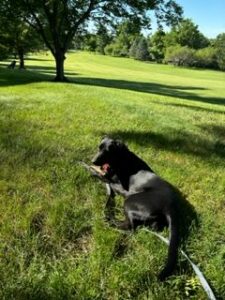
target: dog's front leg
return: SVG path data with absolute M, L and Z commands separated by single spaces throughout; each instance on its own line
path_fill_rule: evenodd
M 115 217 L 115 194 L 113 190 L 110 185 L 111 184 L 106 183 L 107 196 L 107 200 L 105 208 L 105 217 L 107 221 L 112 221 Z
M 115 193 L 120 195 L 124 197 L 125 198 L 129 196 L 129 191 L 124 189 L 121 183 L 119 182 L 115 183 L 111 183 L 110 186 L 110 187 Z

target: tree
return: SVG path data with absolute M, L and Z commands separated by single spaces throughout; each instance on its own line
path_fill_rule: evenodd
M 7 58 L 7 57 L 9 53 L 7 46 L 6 48 L 5 45 L 1 44 L 0 44 L 0 60 Z
M 165 41 L 166 47 L 178 45 L 182 46 L 186 46 L 193 49 L 200 49 L 208 46 L 209 44 L 209 40 L 199 31 L 198 26 L 193 23 L 190 19 L 186 19 L 182 21 L 171 30 L 165 37 Z
M 141 28 L 140 24 L 137 19 L 136 22 L 129 20 L 126 19 L 117 26 L 115 32 L 115 36 L 111 44 L 107 45 L 106 49 L 106 52 L 113 56 L 121 56 L 125 57 L 129 56 L 129 50 L 133 42 L 136 38 L 136 37 L 140 35 Z
M 105 23 L 115 23 L 123 17 L 139 20 L 141 25 L 145 25 L 149 24 L 148 10 L 154 10 L 159 21 L 162 21 L 168 24 L 173 24 L 180 20 L 182 9 L 174 0 L 140 0 L 136 1 L 120 0 L 48 0 L 3 0 L 3 2 L 7 2 L 11 1 L 15 6 L 23 11 L 23 16 L 28 24 L 34 28 L 42 37 L 46 45 L 51 52 L 55 59 L 56 65 L 56 81 L 62 81 L 66 80 L 64 73 L 64 65 L 65 55 L 73 38 L 82 30 L 90 19 L 96 21 L 100 20 Z
M 110 43 L 111 39 L 111 38 L 108 32 L 106 27 L 101 23 L 100 22 L 97 26 L 96 39 L 96 51 L 99 53 L 104 55 L 105 53 L 104 49 L 106 46 L 106 45 Z
M 36 50 L 42 46 L 39 35 L 24 21 L 18 13 L 18 9 L 13 6 L 11 2 L 8 2 L 8 6 L 0 6 L 0 29 L 1 27 L 0 37 L 4 44 L 5 49 L 7 49 L 8 54 L 13 54 L 19 57 L 19 69 L 25 69 L 24 59 L 24 55 L 28 52 Z
M 147 41 L 145 37 L 141 37 L 138 43 L 135 56 L 135 59 L 144 61 L 149 59 L 149 57 L 148 46 Z
M 31 51 L 36 50 L 40 47 L 40 42 L 39 38 L 34 30 L 21 20 L 21 22 L 10 23 L 8 27 L 8 36 L 6 39 L 6 46 L 7 44 L 10 50 L 10 51 L 14 53 L 14 55 L 18 55 L 19 61 L 19 68 L 24 70 L 25 66 L 24 57 L 26 53 Z
M 163 58 L 164 58 L 165 46 L 165 32 L 161 29 L 159 29 L 150 37 L 149 42 L 149 50 L 151 59 L 152 59 L 158 62 L 162 62 Z
M 139 42 L 141 38 L 141 36 L 137 36 L 134 40 L 129 50 L 129 56 L 132 58 L 136 58 L 136 55 Z
M 93 33 L 89 33 L 89 32 L 85 34 L 83 38 L 83 42 L 81 48 L 83 50 L 92 51 L 92 52 L 96 51 L 97 45 L 96 36 L 97 35 Z
M 225 33 L 222 33 L 217 36 L 214 43 L 214 47 L 215 47 L 217 52 L 216 57 L 217 55 L 217 61 L 218 65 L 221 70 L 225 70 Z
M 5 31 L 1 25 L 2 25 L 1 22 L 2 19 L 0 17 L 0 60 L 5 59 L 9 56 L 10 53 L 9 48 L 6 44 L 7 34 L 6 35 Z

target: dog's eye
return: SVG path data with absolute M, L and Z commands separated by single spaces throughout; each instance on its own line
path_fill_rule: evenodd
M 110 150 L 108 151 L 113 151 L 115 148 L 115 146 L 113 142 L 112 144 L 110 144 L 108 148 Z

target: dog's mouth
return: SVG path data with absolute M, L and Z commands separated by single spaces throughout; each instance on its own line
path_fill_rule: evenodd
M 101 169 L 105 174 L 108 173 L 109 169 L 110 171 L 110 165 L 107 163 L 106 163 L 102 165 L 101 168 Z
M 98 165 L 94 164 L 90 167 L 92 168 L 96 171 L 103 176 L 107 175 L 109 173 L 110 169 L 111 169 L 109 164 L 107 163 L 102 164 L 104 165 Z

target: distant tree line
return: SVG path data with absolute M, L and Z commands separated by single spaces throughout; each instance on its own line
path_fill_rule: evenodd
M 81 49 L 96 52 L 101 54 L 119 57 L 128 57 L 143 61 L 153 61 L 159 63 L 164 63 L 179 66 L 206 68 L 225 70 L 225 33 L 221 33 L 214 39 L 209 39 L 202 34 L 195 23 L 189 19 L 183 19 L 180 23 L 172 27 L 169 32 L 165 32 L 161 27 L 152 35 L 145 37 L 141 32 L 141 26 L 130 21 L 126 20 L 118 25 L 114 30 L 109 30 L 105 24 L 99 24 L 95 33 L 87 32 L 81 36 L 78 43 L 76 41 L 75 46 Z

